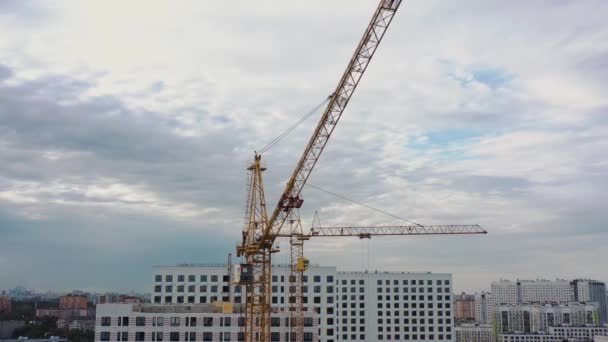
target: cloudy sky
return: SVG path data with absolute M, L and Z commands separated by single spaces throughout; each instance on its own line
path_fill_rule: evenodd
M 191 262 L 224 262 L 239 238 L 243 226 L 246 168 L 254 153 L 332 92 L 376 5 L 376 1 L 71 1 L 52 2 L 5 0 L 0 2 L 0 269 L 0 289 L 20 285 L 40 289 L 83 289 L 149 290 L 152 265 Z M 312 264 L 336 265 L 343 270 L 433 271 L 453 273 L 456 290 L 481 290 L 497 278 L 590 277 L 608 280 L 608 204 L 608 1 L 445 1 L 411 0 L 403 4 L 310 180 L 311 184 L 423 224 L 481 224 L 490 234 L 483 236 L 411 237 L 360 241 L 355 239 L 312 241 L 305 247 Z M 307 228 L 316 209 L 323 225 L 367 225 L 404 223 L 307 187 L 302 217 Z M 318 113 L 262 157 L 268 168 L 265 179 L 269 204 L 275 203 L 318 118 Z M 287 262 L 287 255 L 280 254 L 276 262 Z

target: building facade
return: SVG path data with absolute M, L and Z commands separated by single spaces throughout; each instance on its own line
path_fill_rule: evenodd
M 599 320 L 601 325 L 608 323 L 607 310 L 606 290 L 606 286 L 604 282 L 586 279 L 576 279 L 571 282 L 571 285 L 575 301 L 582 302 L 594 302 L 599 304 Z
M 575 301 L 574 295 L 572 291 L 570 281 L 558 279 L 556 280 L 542 280 L 519 280 L 515 281 L 505 280 L 496 281 L 491 283 L 492 298 L 495 304 L 510 304 L 543 303 L 567 303 Z
M 459 295 L 455 295 L 454 302 L 454 316 L 457 321 L 471 321 L 475 320 L 475 295 L 467 294 L 463 292 Z
M 482 292 L 475 295 L 475 322 L 482 324 L 491 324 L 493 319 L 493 302 L 491 298 L 491 293 L 487 292 Z
M 585 304 L 572 302 L 567 304 L 533 304 L 511 305 L 498 305 L 495 309 L 495 324 L 498 332 L 502 334 L 511 333 L 518 333 L 533 334 L 541 332 L 547 332 L 550 327 L 567 326 L 596 326 L 600 323 L 597 318 L 598 308 L 597 303 L 589 303 Z
M 238 313 L 227 312 L 212 304 L 170 304 L 166 305 L 146 304 L 99 304 L 97 308 L 97 317 L 95 325 L 95 342 L 138 341 L 144 342 L 183 341 L 244 341 L 244 316 Z M 289 314 L 285 311 L 272 316 L 270 341 L 293 341 L 289 324 Z M 303 341 L 318 341 L 318 314 L 310 312 L 305 315 Z
M 499 334 L 499 341 L 504 342 L 561 342 L 565 341 L 572 342 L 581 342 L 600 341 L 605 338 L 607 342 L 608 342 L 608 328 L 604 327 L 550 327 L 548 332 L 536 333 L 515 333 Z
M 61 296 L 60 299 L 59 309 L 63 310 L 82 309 L 88 309 L 88 300 L 87 296 L 83 295 L 78 295 L 68 294 L 70 295 Z
M 456 338 L 456 342 L 494 342 L 494 338 L 493 329 L 492 325 L 488 324 L 462 324 L 455 327 Z
M 451 274 L 369 272 L 338 272 L 335 267 L 312 266 L 306 273 L 303 290 L 305 311 L 319 314 L 318 331 L 319 340 L 324 342 L 345 341 L 381 341 L 388 340 L 453 341 L 455 337 L 453 319 Z M 217 301 L 232 302 L 236 305 L 244 303 L 244 290 L 239 286 L 231 285 L 227 265 L 181 265 L 154 267 L 152 304 L 209 304 Z M 272 305 L 278 313 L 289 312 L 290 266 L 274 266 L 272 270 Z

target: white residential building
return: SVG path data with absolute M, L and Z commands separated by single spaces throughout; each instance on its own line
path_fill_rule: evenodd
M 498 332 L 502 334 L 509 333 L 520 333 L 533 334 L 548 331 L 549 327 L 566 326 L 596 326 L 599 324 L 598 315 L 598 307 L 596 303 L 573 303 L 563 304 L 531 304 L 509 305 L 497 305 L 495 308 L 495 324 Z
M 599 320 L 601 325 L 608 323 L 608 315 L 606 305 L 607 305 L 606 290 L 606 286 L 604 282 L 587 279 L 576 279 L 571 282 L 571 285 L 575 301 L 582 302 L 594 302 L 599 304 Z
M 561 342 L 565 341 L 572 342 L 586 342 L 590 341 L 601 342 L 608 342 L 608 328 L 604 327 L 550 327 L 548 332 L 536 333 L 515 333 L 499 334 L 499 342 Z
M 566 303 L 574 301 L 574 295 L 571 286 L 570 281 L 558 279 L 556 280 L 542 280 L 519 280 L 515 281 L 505 280 L 496 281 L 491 283 L 492 298 L 495 304 L 549 303 Z
M 420 273 L 358 272 L 338 272 L 336 267 L 311 266 L 306 273 L 304 285 L 304 303 L 306 311 L 319 313 L 318 330 L 319 340 L 324 342 L 345 341 L 382 341 L 386 340 L 451 341 L 455 340 L 452 301 L 452 283 L 451 274 Z M 156 304 L 196 304 L 220 301 L 242 303 L 244 296 L 242 288 L 230 284 L 227 265 L 178 265 L 180 266 L 154 266 L 152 302 Z M 272 305 L 279 312 L 289 312 L 289 266 L 274 266 L 272 270 Z
M 177 305 L 171 304 L 165 305 L 137 303 L 139 304 L 101 304 L 97 306 L 97 311 L 95 329 L 95 342 L 134 341 L 149 342 L 174 341 L 244 341 L 244 318 L 238 313 L 224 313 L 220 307 L 210 304 L 183 304 Z M 289 326 L 289 314 L 284 312 L 273 315 L 271 322 L 271 341 L 289 341 L 291 332 Z M 304 319 L 304 341 L 318 341 L 318 314 L 307 313 Z
M 494 342 L 493 328 L 491 324 L 463 324 L 455 327 L 456 338 L 456 342 Z
M 493 303 L 491 297 L 491 293 L 487 292 L 475 293 L 475 322 L 482 324 L 491 324 L 493 315 Z

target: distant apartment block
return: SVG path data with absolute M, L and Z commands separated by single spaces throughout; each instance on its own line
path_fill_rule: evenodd
M 576 279 L 571 282 L 571 285 L 575 301 L 580 302 L 594 302 L 599 304 L 599 319 L 601 325 L 608 323 L 607 310 L 606 290 L 606 286 L 604 282 L 586 279 Z
M 170 304 L 166 305 L 146 304 L 99 304 L 97 308 L 97 317 L 95 329 L 95 342 L 140 341 L 152 341 L 156 342 L 167 341 L 244 341 L 244 316 L 238 313 L 233 313 L 232 308 L 227 309 L 221 306 L 210 304 Z M 285 312 L 275 313 L 271 320 L 271 341 L 296 341 L 291 334 L 289 313 Z M 312 312 L 307 312 L 304 318 L 304 332 L 303 341 L 318 341 L 319 322 L 319 314 Z
M 0 296 L 0 313 L 10 313 L 12 309 L 11 298 L 10 298 L 6 296 Z
M 463 292 L 462 294 L 454 296 L 454 313 L 456 321 L 473 321 L 475 318 L 475 295 L 467 294 Z
M 488 292 L 482 292 L 475 295 L 475 322 L 482 324 L 491 324 L 493 320 L 493 302 L 491 298 L 491 294 Z
M 420 273 L 360 272 L 338 272 L 336 267 L 311 266 L 304 279 L 304 303 L 306 312 L 318 314 L 318 338 L 322 342 L 353 341 L 414 340 L 425 341 L 454 341 L 454 334 L 452 285 L 451 274 Z M 233 302 L 237 305 L 244 303 L 244 291 L 241 287 L 230 284 L 227 265 L 154 266 L 152 303 L 180 305 L 213 303 L 218 301 Z M 288 312 L 290 295 L 289 266 L 274 266 L 272 270 L 272 293 L 271 304 L 278 313 Z
M 499 305 L 495 307 L 495 324 L 498 332 L 502 334 L 515 332 L 528 334 L 533 333 L 546 332 L 550 327 L 569 326 L 579 327 L 592 326 L 598 326 L 599 322 L 598 307 L 596 303 L 577 303 L 573 302 L 565 304 L 532 304 L 510 305 Z
M 537 342 L 541 341 L 552 342 L 582 342 L 597 341 L 608 342 L 608 328 L 604 327 L 551 327 L 547 332 L 533 333 L 523 333 L 519 332 L 515 333 L 500 334 L 498 341 L 503 342 Z
M 124 303 L 131 304 L 137 303 L 141 303 L 145 302 L 143 298 L 135 296 L 123 295 L 113 293 L 107 294 L 98 295 L 96 299 L 96 303 L 99 304 Z
M 566 303 L 574 301 L 574 295 L 571 288 L 570 281 L 566 280 L 543 280 L 516 280 L 518 281 L 502 280 L 491 283 L 491 288 L 492 298 L 495 304 L 510 304 L 533 303 Z
M 88 298 L 84 295 L 77 295 L 69 294 L 60 297 L 60 301 L 59 308 L 60 310 L 87 309 L 88 307 Z
M 455 327 L 456 338 L 455 342 L 494 342 L 494 334 L 492 325 L 488 324 L 462 324 Z

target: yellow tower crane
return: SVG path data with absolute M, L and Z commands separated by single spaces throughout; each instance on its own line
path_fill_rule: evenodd
M 252 163 L 248 169 L 250 173 L 249 189 L 246 210 L 246 223 L 242 235 L 242 242 L 237 247 L 237 256 L 242 257 L 244 261 L 240 268 L 239 283 L 245 287 L 245 316 L 244 339 L 249 342 L 258 341 L 265 342 L 270 341 L 270 320 L 273 311 L 270 304 L 271 294 L 271 264 L 272 254 L 278 251 L 274 244 L 286 221 L 291 223 L 292 247 L 298 244 L 297 234 L 302 231 L 298 211 L 303 203 L 301 192 L 361 79 L 394 17 L 402 0 L 381 0 L 334 92 L 329 96 L 327 105 L 300 159 L 271 215 L 267 213 L 262 174 L 265 169 L 262 165 L 261 155 L 256 153 Z M 292 270 L 292 275 L 301 277 L 306 266 L 304 257 L 294 255 L 296 262 Z M 301 328 L 300 334 L 291 340 L 302 341 Z M 304 323 L 298 320 L 294 326 L 299 328 Z M 328 236 L 321 233 L 314 235 L 312 233 L 308 236 Z M 302 301 L 301 293 L 294 299 Z M 300 243 L 308 238 L 301 235 Z

